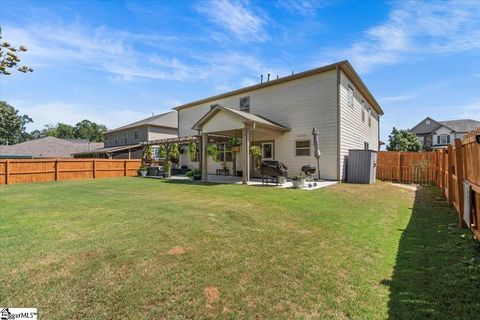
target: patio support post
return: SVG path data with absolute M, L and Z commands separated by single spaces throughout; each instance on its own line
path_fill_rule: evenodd
M 242 131 L 242 135 L 243 155 L 244 157 L 243 162 L 242 183 L 243 184 L 248 184 L 250 176 L 250 150 L 249 152 L 250 146 L 250 133 L 249 128 L 244 128 Z
M 208 138 L 207 134 L 203 133 L 202 132 L 201 147 L 201 174 L 203 183 L 208 181 L 207 162 L 207 144 Z

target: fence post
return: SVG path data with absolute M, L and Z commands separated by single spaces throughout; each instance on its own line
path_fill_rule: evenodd
M 126 178 L 127 174 L 127 160 L 125 160 L 124 163 L 124 175 Z
M 455 140 L 455 146 L 456 160 L 455 166 L 457 179 L 457 183 L 456 187 L 458 192 L 458 219 L 459 227 L 463 228 L 467 226 L 466 225 L 463 220 L 464 206 L 463 182 L 464 178 L 464 168 L 463 151 L 462 142 L 459 138 Z
M 96 176 L 96 159 L 94 159 L 93 162 L 93 177 L 95 180 Z
M 448 147 L 448 197 L 448 204 L 453 205 L 454 196 L 453 169 L 454 164 L 453 163 L 453 149 L 451 143 Z
M 58 181 L 58 159 L 55 160 L 55 166 L 54 164 L 55 168 L 55 181 Z
M 9 170 L 9 166 L 10 160 L 7 159 L 6 161 L 5 174 L 5 184 L 8 185 L 9 183 L 9 174 L 10 174 Z
M 401 175 L 401 154 L 403 153 L 399 152 L 398 153 L 398 158 L 397 163 L 398 167 L 397 176 L 397 182 L 401 183 L 402 182 Z

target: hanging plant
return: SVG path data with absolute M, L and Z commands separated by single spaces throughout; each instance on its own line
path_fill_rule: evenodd
M 146 161 L 151 161 L 152 159 L 152 149 L 150 145 L 146 145 L 148 146 L 145 146 L 143 156 L 144 163 Z
M 228 145 L 230 146 L 232 153 L 236 154 L 240 152 L 240 144 L 241 146 L 239 139 L 235 137 L 234 137 L 230 139 Z
M 251 155 L 254 159 L 260 159 L 262 154 L 261 148 L 258 146 L 251 146 L 249 150 Z
M 217 146 L 215 145 L 210 145 L 208 146 L 207 147 L 207 152 L 213 160 L 218 162 L 218 157 L 219 151 Z
M 167 151 L 165 145 L 160 145 L 159 148 L 159 158 L 162 159 L 166 159 L 167 157 Z
M 170 153 L 170 158 L 173 160 L 178 160 L 180 152 L 179 151 L 179 147 L 177 143 L 173 143 L 171 146 Z
M 189 145 L 189 150 L 190 160 L 193 162 L 197 160 L 197 144 L 194 142 L 190 142 Z

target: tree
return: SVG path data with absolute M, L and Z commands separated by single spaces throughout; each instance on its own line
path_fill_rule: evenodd
M 27 124 L 33 122 L 29 116 L 25 115 L 19 115 L 17 110 L 6 102 L 4 101 L 0 101 L 0 144 L 14 144 L 25 141 L 28 135 L 25 130 Z
M 52 125 L 46 125 L 44 130 L 43 128 L 43 131 L 42 136 L 52 136 L 63 139 L 72 139 L 76 138 L 75 136 L 74 127 L 70 125 L 62 123 L 56 123 L 58 124 L 54 126 Z
M 83 120 L 76 124 L 74 128 L 74 134 L 75 138 L 87 139 L 92 142 L 102 142 L 104 138 L 103 135 L 107 130 L 106 126 L 102 124 L 98 124 L 94 122 L 87 120 Z
M 389 144 L 387 147 L 387 151 L 413 151 L 417 152 L 421 150 L 422 146 L 420 141 L 416 135 L 412 131 L 408 130 L 397 130 L 394 126 L 392 132 L 389 136 Z
M 17 66 L 20 61 L 18 54 L 18 52 L 26 52 L 27 48 L 21 45 L 18 48 L 11 45 L 10 43 L 2 41 L 2 37 L 1 28 L 0 29 L 0 74 L 7 75 L 11 75 L 10 70 L 16 67 L 18 71 L 24 73 L 33 72 L 33 69 L 27 66 L 23 66 L 17 67 Z

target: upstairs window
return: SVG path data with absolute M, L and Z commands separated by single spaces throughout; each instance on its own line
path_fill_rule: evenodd
M 118 143 L 118 134 L 115 134 L 114 137 L 114 144 L 117 145 Z
M 126 131 L 124 134 L 124 144 L 127 144 L 128 140 L 128 134 Z
M 364 150 L 369 150 L 369 143 L 368 142 L 364 142 Z
M 353 108 L 354 104 L 354 91 L 353 89 L 349 84 L 348 89 L 348 105 Z
M 370 107 L 368 110 L 368 126 L 371 127 L 372 122 L 371 118 L 372 120 L 372 113 Z
M 429 125 L 430 124 L 430 120 L 426 120 L 426 124 Z
M 240 111 L 249 112 L 250 112 L 250 97 L 248 96 L 246 97 L 241 97 L 239 103 L 240 107 Z
M 295 142 L 295 152 L 296 156 L 310 156 L 310 140 L 300 140 Z
M 139 136 L 138 130 L 134 130 L 134 140 L 138 140 Z

